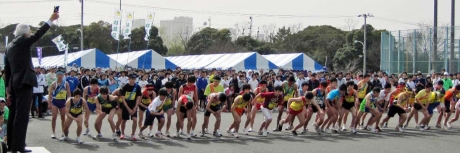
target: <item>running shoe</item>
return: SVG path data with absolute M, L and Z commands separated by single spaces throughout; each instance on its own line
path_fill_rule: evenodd
M 78 138 L 77 136 L 76 140 L 78 144 L 83 144 L 84 143 L 79 136 Z
M 357 133 L 356 128 L 353 127 L 353 129 L 352 127 L 350 132 L 353 134 L 356 134 Z
M 278 125 L 278 127 L 277 131 L 282 131 L 282 126 L 284 125 Z
M 59 141 L 67 141 L 68 139 L 68 137 L 64 136 L 60 138 Z
M 191 136 L 189 135 L 187 135 L 187 140 L 191 140 Z
M 145 139 L 145 135 L 144 137 L 143 133 L 140 133 L 138 134 L 139 138 L 144 139 Z M 132 135 L 132 137 L 133 137 L 133 136 Z M 135 141 L 135 140 L 134 139 L 134 141 Z
M 133 141 L 137 141 L 136 137 L 134 136 L 136 135 L 131 135 L 131 140 Z
M 117 140 L 117 134 L 115 132 L 112 136 L 113 141 L 114 140 Z
M 305 128 L 305 129 L 302 130 L 301 134 L 307 134 L 305 133 L 309 130 Z
M 124 138 L 124 134 L 121 134 L 120 136 L 120 140 L 123 140 Z
M 263 136 L 268 136 L 268 134 L 267 130 L 264 129 L 263 132 Z
M 55 135 L 53 133 L 51 136 L 52 139 L 56 139 Z
M 397 130 L 400 132 L 404 132 L 404 130 L 400 127 L 398 125 Z
M 148 137 L 154 137 L 154 136 L 150 131 L 148 134 Z
M 447 129 L 450 130 L 452 127 L 451 123 L 448 122 L 446 125 L 447 125 Z
M 296 131 L 292 131 L 290 132 L 294 135 L 292 136 L 298 136 L 298 135 Z
M 102 138 L 102 134 L 97 134 L 96 138 Z
M 155 135 L 157 137 L 162 137 L 164 135 L 159 131 L 157 131 Z M 153 136 L 154 135 L 150 136 L 153 137 Z
M 252 132 L 254 130 L 251 128 L 253 127 L 249 128 L 247 132 Z
M 239 138 L 239 135 L 238 134 L 234 134 L 235 138 Z
M 387 128 L 388 127 L 388 123 L 386 121 L 383 125 L 383 128 Z
M 166 136 L 169 137 L 170 137 L 170 135 L 169 131 L 166 131 Z
M 261 131 L 256 132 L 260 135 L 263 135 L 263 132 Z
M 85 135 L 89 134 L 90 130 L 89 128 L 87 129 L 86 130 L 83 134 L 84 135 Z
M 121 131 L 120 130 L 116 130 L 116 132 L 117 136 L 121 136 Z
M 403 126 L 403 129 L 405 129 L 409 126 L 407 124 Z

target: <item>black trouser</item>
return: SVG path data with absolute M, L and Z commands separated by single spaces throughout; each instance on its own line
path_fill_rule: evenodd
M 31 112 L 32 116 L 35 116 L 35 112 L 36 110 L 38 114 L 36 115 L 41 116 L 42 116 L 42 109 L 41 104 L 42 106 L 43 93 L 35 93 L 33 94 L 32 103 Z
M 0 153 L 7 153 L 7 147 L 6 143 L 2 142 L 1 143 L 1 148 L 2 152 Z
M 27 129 L 28 128 L 29 114 L 33 93 L 33 86 L 24 85 L 19 87 L 16 85 L 11 85 L 10 83 L 11 91 L 10 89 L 11 94 L 10 101 L 11 103 L 9 107 L 9 119 L 7 125 L 7 143 L 8 147 L 12 149 L 12 151 L 20 151 L 25 149 L 25 144 Z

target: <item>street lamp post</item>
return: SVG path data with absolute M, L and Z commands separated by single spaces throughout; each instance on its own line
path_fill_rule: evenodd
M 364 43 L 360 41 L 356 40 L 355 39 L 354 43 L 359 43 L 363 45 L 363 74 L 367 73 L 366 72 L 366 51 L 364 47 L 365 47 Z

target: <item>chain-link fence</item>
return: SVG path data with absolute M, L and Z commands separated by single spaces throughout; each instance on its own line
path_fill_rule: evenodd
M 415 73 L 419 71 L 423 73 L 439 72 L 443 69 L 449 70 L 450 66 L 452 66 L 454 72 L 460 72 L 460 55 L 459 51 L 460 37 L 460 26 L 456 26 L 455 29 L 454 45 L 453 56 L 451 56 L 451 27 L 437 27 L 437 41 L 434 40 L 434 35 L 435 31 L 434 28 L 428 28 L 409 30 L 404 30 L 385 32 L 381 32 L 381 57 L 380 68 L 388 73 L 403 73 L 401 72 Z M 452 58 L 452 65 L 449 66 L 450 60 Z

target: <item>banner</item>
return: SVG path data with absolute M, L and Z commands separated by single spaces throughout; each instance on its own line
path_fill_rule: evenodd
M 39 65 L 41 65 L 42 57 L 42 47 L 38 47 L 36 48 L 37 50 L 37 54 Z
M 114 21 L 112 23 L 112 28 L 111 35 L 115 40 L 119 40 L 120 31 L 121 23 L 122 11 L 120 10 L 115 10 L 114 15 Z
M 130 39 L 131 32 L 132 28 L 133 20 L 133 12 L 126 12 L 126 19 L 125 26 L 123 32 L 124 38 L 122 39 Z
M 65 51 L 67 47 L 64 43 L 64 41 L 62 39 L 62 35 L 60 35 L 58 36 L 51 41 L 56 44 L 57 47 L 60 52 Z
M 145 30 L 146 34 L 144 38 L 145 41 L 148 41 L 150 36 L 150 32 L 152 25 L 153 21 L 154 13 L 148 13 L 146 18 L 145 21 Z

